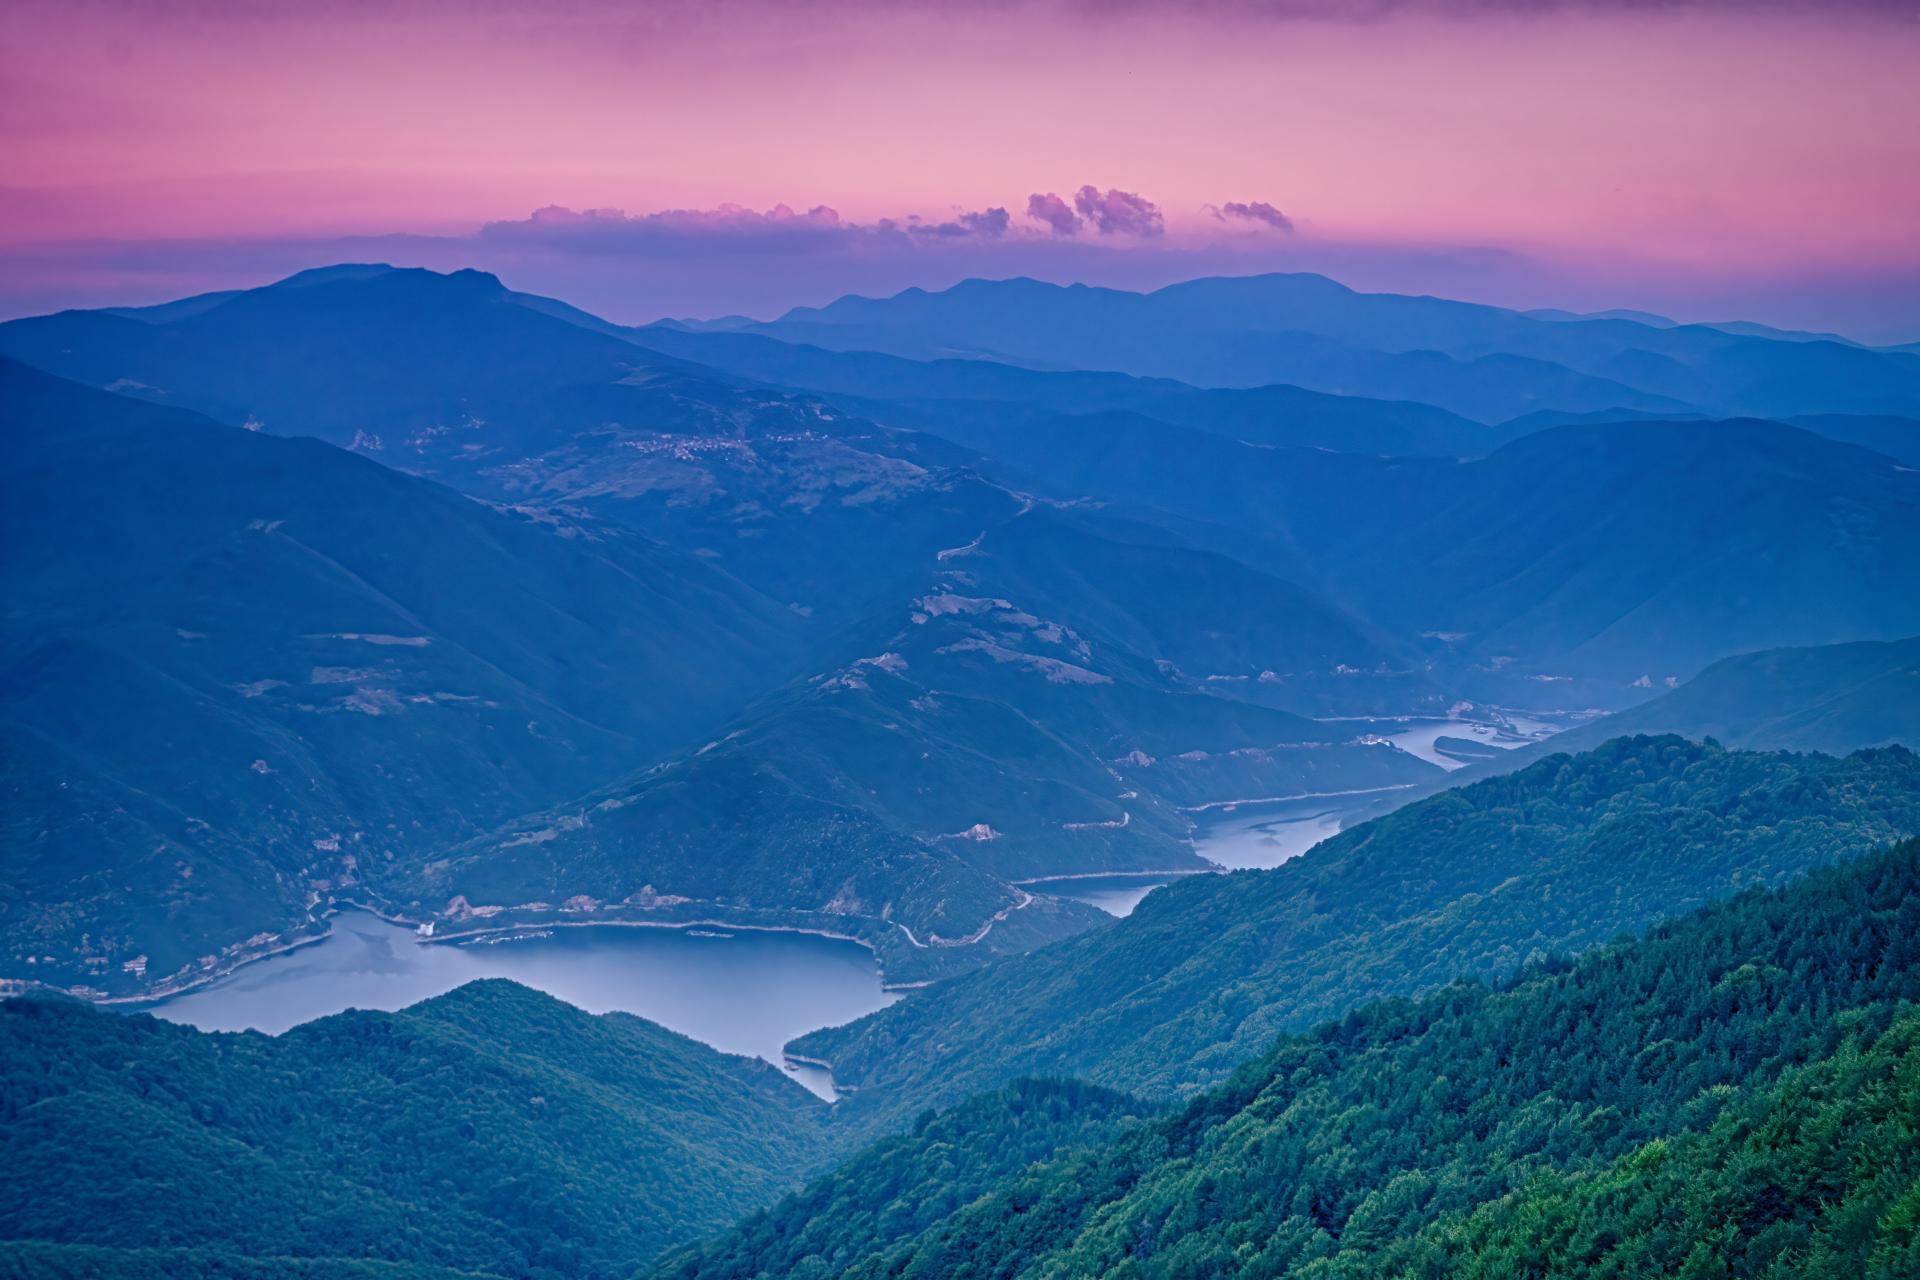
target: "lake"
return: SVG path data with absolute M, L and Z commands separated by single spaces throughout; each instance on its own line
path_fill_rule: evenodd
M 1117 874 L 1076 876 L 1071 878 L 1045 879 L 1022 882 L 1024 887 L 1035 892 L 1085 903 L 1118 917 L 1129 915 L 1142 899 L 1154 889 L 1168 882 L 1166 875 Z
M 1243 803 L 1198 811 L 1193 842 L 1196 853 L 1228 869 L 1268 869 L 1282 864 L 1339 831 L 1343 821 L 1393 794 L 1392 788 L 1331 795 L 1315 795 Z M 1090 904 L 1116 916 L 1127 916 L 1150 891 L 1168 882 L 1168 877 L 1117 875 L 1027 882 L 1029 889 Z
M 1341 794 L 1307 795 L 1196 810 L 1193 844 L 1198 854 L 1228 869 L 1270 869 L 1296 857 L 1340 830 L 1343 824 L 1394 793 L 1392 788 Z M 1388 738 L 1398 748 L 1451 772 L 1469 763 L 1468 749 L 1481 756 L 1538 741 L 1592 716 L 1589 712 L 1523 712 L 1505 708 L 1487 708 L 1474 719 L 1415 716 L 1343 718 L 1335 721 L 1355 734 L 1370 733 Z M 1116 916 L 1128 916 L 1146 895 L 1167 881 L 1166 877 L 1116 875 L 1027 882 L 1034 890 L 1087 903 Z M 1459 739 L 1453 755 L 1439 747 L 1441 739 Z
M 510 978 L 592 1012 L 636 1013 L 723 1051 L 762 1057 L 822 1097 L 834 1097 L 827 1072 L 783 1061 L 783 1044 L 806 1031 L 843 1023 L 892 1003 L 870 953 L 854 943 L 808 935 L 737 930 L 600 927 L 554 929 L 548 936 L 462 946 L 418 943 L 412 930 L 356 909 L 336 915 L 331 936 L 319 943 L 243 967 L 220 981 L 149 1008 L 158 1016 L 209 1030 L 255 1029 L 271 1033 L 352 1007 L 396 1010 L 482 977 Z M 1229 869 L 1274 868 L 1338 831 L 1343 821 L 1392 793 L 1388 790 L 1258 801 L 1196 812 L 1194 847 L 1201 856 Z M 1367 729 L 1393 735 L 1398 745 L 1448 768 L 1462 763 L 1434 750 L 1434 740 L 1448 735 L 1505 748 L 1548 735 L 1561 724 L 1508 715 L 1497 725 L 1411 717 L 1373 722 Z M 1167 877 L 1112 875 L 1033 883 L 1035 890 L 1088 903 L 1123 917 Z
M 884 991 L 872 953 L 853 943 L 809 935 L 749 931 L 608 927 L 560 928 L 545 937 L 467 945 L 421 945 L 411 930 L 355 909 L 334 916 L 331 936 L 319 943 L 248 965 L 217 982 L 148 1008 L 159 1017 L 209 1030 L 255 1029 L 271 1033 L 352 1007 L 395 1011 L 479 978 L 510 978 L 594 1013 L 621 1011 L 637 1014 L 726 1052 L 762 1057 L 822 1097 L 834 1096 L 826 1072 L 783 1062 L 782 1045 L 805 1031 L 843 1023 L 891 1003 L 898 996 Z
M 1357 731 L 1382 735 L 1400 749 L 1451 772 L 1498 750 L 1508 750 L 1533 743 L 1592 717 L 1585 711 L 1524 711 L 1491 707 L 1475 712 L 1473 718 L 1448 718 L 1413 716 L 1344 719 Z M 1472 745 L 1470 755 L 1451 754 L 1438 745 L 1445 738 Z
M 1392 796 L 1395 789 L 1387 788 L 1332 795 L 1310 795 L 1212 808 L 1195 813 L 1194 845 L 1196 852 L 1230 870 L 1275 868 L 1339 831 L 1344 820 Z

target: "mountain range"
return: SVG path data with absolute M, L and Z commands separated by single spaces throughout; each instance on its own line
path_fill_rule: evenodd
M 796 308 L 772 322 L 725 326 L 790 342 L 927 359 L 951 356 L 990 359 L 1035 367 L 1115 371 L 1229 388 L 1289 383 L 1325 392 L 1419 401 L 1490 423 L 1544 408 L 1572 411 L 1692 409 L 1718 415 L 1770 415 L 1829 412 L 1912 415 L 1920 405 L 1920 365 L 1909 354 L 1823 339 L 1786 341 L 1704 325 L 1655 325 L 1623 318 L 1545 319 L 1504 309 L 1436 298 L 1356 292 L 1320 275 L 1272 274 L 1191 280 L 1146 294 L 1030 280 L 970 280 L 938 293 L 911 289 L 887 299 L 848 296 L 822 308 Z
M 1748 648 L 1899 638 L 1920 626 L 1904 602 L 1914 597 L 1915 472 L 1883 456 L 1771 422 L 1644 422 L 1554 428 L 1520 438 L 1478 459 L 1395 458 L 1254 446 L 1126 415 L 1099 415 L 1057 422 L 1055 431 L 1020 422 L 971 432 L 963 441 L 1058 494 L 1091 494 L 1188 539 L 1320 592 L 1407 646 L 1403 653 L 1447 663 L 1463 688 L 1499 688 L 1515 704 L 1529 681 L 1575 681 L 1580 705 L 1605 704 L 1641 677 L 1684 679 L 1715 658 Z
M 604 772 L 656 754 L 712 723 L 796 657 L 779 610 L 706 562 L 621 529 L 484 504 L 322 443 L 222 427 L 190 413 L 90 390 L 8 362 L 0 366 L 0 397 L 9 461 L 0 532 L 7 546 L 3 710 L 9 815 L 3 881 L 9 975 L 117 990 L 208 971 L 267 942 L 320 927 L 308 908 L 334 893 L 354 893 L 395 860 L 422 856 Z
M 1048 875 L 1196 869 L 1189 809 L 1244 797 L 1441 784 L 1439 769 L 1326 715 L 1444 714 L 1453 704 L 1622 708 L 1732 652 L 1920 634 L 1920 488 L 1888 457 L 1780 422 L 1649 419 L 1548 425 L 1516 435 L 1435 406 L 1278 386 L 1216 389 L 1113 373 L 827 351 L 781 341 L 794 333 L 619 327 L 481 275 L 360 266 L 310 271 L 272 286 L 131 311 L 75 312 L 0 325 L 5 420 L 16 458 L 8 476 L 7 774 L 23 815 L 6 840 L 9 976 L 120 994 L 177 987 L 322 930 L 329 904 L 359 901 L 456 935 L 569 919 L 718 920 L 846 934 L 873 946 L 892 981 L 922 982 L 1098 924 L 1094 912 L 1020 887 Z M 1801 360 L 1825 344 L 1607 321 L 1549 321 L 1277 278 L 1136 297 L 1020 283 L 831 308 L 806 322 L 845 336 L 1003 318 L 1010 350 L 1063 307 L 1286 333 L 1323 303 L 1325 337 L 1404 352 L 1444 337 L 1458 355 L 1501 341 L 1527 361 L 1642 341 L 1698 359 L 1750 341 Z
M 1481 651 L 1459 657 L 1468 667 L 1507 657 L 1537 675 L 1621 677 L 1685 675 L 1740 648 L 1910 635 L 1920 627 L 1860 614 L 1897 608 L 1908 587 L 1880 541 L 1906 537 L 1912 472 L 1808 444 L 1782 430 L 1651 421 L 1515 438 L 1418 403 L 1386 403 L 1279 386 L 1228 392 L 1098 373 L 1042 373 L 981 361 L 916 362 L 871 355 L 842 356 L 748 334 L 612 326 L 553 301 L 510 292 L 491 277 L 360 266 L 304 273 L 278 285 L 140 314 L 74 313 L 0 325 L 0 349 L 60 374 L 288 434 L 313 434 L 496 501 L 590 511 L 706 556 L 829 634 L 914 591 L 928 559 L 1024 509 L 1023 489 L 1066 503 L 1097 498 L 1164 541 L 1223 552 L 1320 594 L 1416 644 L 1425 633 L 1470 633 Z M 1465 316 L 1482 344 L 1506 334 L 1516 351 L 1594 328 L 1594 342 L 1759 343 L 1778 361 L 1821 347 L 1901 371 L 1905 357 L 1842 344 L 1779 341 L 1618 321 L 1547 322 L 1489 308 L 1345 292 L 1312 277 L 1193 283 L 1226 290 L 1220 308 L 1267 327 L 1293 323 L 1307 302 L 1332 308 L 1324 326 L 1351 337 L 1355 314 L 1397 316 L 1379 342 L 1435 338 Z M 1481 569 L 1475 535 L 1490 542 L 1560 503 L 1624 490 L 1608 512 L 1569 510 L 1564 524 L 1583 529 L 1610 517 L 1607 545 L 1579 548 L 1609 580 L 1585 618 L 1502 634 L 1524 610 L 1509 594 L 1459 612 L 1447 605 L 1501 589 L 1514 561 L 1539 562 L 1538 546 L 1518 542 L 1498 569 Z M 1889 579 L 1838 585 L 1848 600 L 1743 600 L 1658 575 L 1732 573 L 1748 588 L 1773 558 L 1841 556 Z M 849 300 L 826 310 L 883 316 L 891 333 L 957 307 L 980 324 L 1037 325 L 1023 301 L 1036 285 L 1011 281 L 1016 299 L 985 282 L 888 304 Z M 1793 483 L 1834 497 L 1792 506 L 1810 527 L 1739 535 L 1709 545 L 1727 508 L 1759 485 Z M 1097 298 L 1165 324 L 1191 318 L 1207 294 L 1169 290 L 1126 305 L 1100 291 L 1043 289 L 1041 297 Z M 1877 444 L 1903 438 L 1899 420 L 1850 418 L 1830 399 L 1805 423 Z M 1414 544 L 1455 556 L 1414 583 L 1431 590 L 1408 602 L 1385 557 Z M 1687 600 L 1714 612 L 1747 607 L 1739 646 L 1711 632 L 1687 649 Z M 1530 604 L 1555 613 L 1593 584 L 1525 581 Z M 1690 458 L 1738 442 L 1727 463 L 1756 471 L 1721 483 Z M 865 413 L 817 399 L 851 389 Z M 1382 464 L 1377 457 L 1412 453 L 1449 462 Z M 1699 513 L 1696 528 L 1657 527 Z M 1759 492 L 1740 514 L 1773 501 Z
M 619 325 L 482 274 L 347 263 L 248 290 L 0 323 L 0 785 L 0 1098 L 0 1275 L 351 1278 L 924 1275 L 1902 1274 L 1915 1249 L 1910 1084 L 1920 757 L 1920 356 L 1829 335 L 1359 293 L 1315 275 L 1196 280 L 1146 294 L 1008 279 L 799 309 L 776 319 Z M 349 1011 L 272 1036 L 202 1032 L 119 1011 L 321 939 L 349 908 L 376 911 L 421 958 L 588 925 L 801 931 L 861 943 L 874 1014 L 792 1039 L 790 1058 L 831 1072 L 832 1106 L 775 1070 L 627 1015 L 595 1016 L 509 982 L 480 982 L 395 1013 Z M 1268 870 L 1215 874 L 1201 822 L 1340 795 L 1349 826 Z M 1119 919 L 1060 891 L 1061 877 L 1165 882 Z

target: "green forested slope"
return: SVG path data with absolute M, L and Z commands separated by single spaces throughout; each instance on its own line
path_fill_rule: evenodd
M 471 1280 L 482 1273 L 423 1265 L 333 1258 L 251 1257 L 198 1249 L 116 1249 L 97 1246 L 0 1241 L 0 1280 L 322 1280 Z
M 1830 1056 L 1785 1074 L 1772 1089 L 1752 1091 L 1723 1113 L 1708 1132 L 1651 1140 L 1604 1168 L 1575 1174 L 1543 1172 L 1517 1193 L 1489 1203 L 1464 1220 L 1433 1223 L 1405 1250 L 1418 1271 L 1484 1276 L 1726 1275 L 1793 1277 L 1904 1277 L 1920 1273 L 1920 1021 L 1908 1003 L 1901 1018 L 1880 1038 L 1850 1037 Z
M 690 1246 L 669 1264 L 739 1274 L 826 1276 L 859 1264 L 867 1254 L 931 1227 L 1034 1164 L 1073 1151 L 1091 1150 L 1156 1109 L 1124 1095 L 1075 1082 L 1026 1079 L 944 1111 L 924 1113 L 909 1130 L 858 1152 L 826 1176 L 769 1212 L 756 1212 L 710 1246 Z
M 1756 890 L 1578 958 L 1543 960 L 1498 989 L 1463 981 L 1418 1000 L 1381 1000 L 1277 1045 L 1169 1117 L 1138 1124 L 1093 1150 L 1074 1151 L 1026 1168 L 924 1230 L 908 1216 L 891 1240 L 876 1239 L 871 1220 L 904 1186 L 837 1186 L 835 1175 L 712 1243 L 682 1252 L 661 1270 L 680 1279 L 763 1276 L 1191 1276 L 1410 1277 L 1613 1276 L 1894 1277 L 1915 1275 L 1920 1243 L 1920 841 L 1815 874 L 1785 890 Z M 813 1255 L 795 1260 L 785 1242 L 802 1239 Z
M 765 1203 L 864 1127 L 895 1119 L 909 1102 L 1078 1052 L 1097 1079 L 1137 1078 L 1162 1093 L 1204 1082 L 1243 1045 L 1352 1008 L 1362 997 L 1535 963 L 1508 989 L 1457 983 L 1417 1002 L 1381 1001 L 1278 1046 L 1167 1121 L 1132 1099 L 1080 1084 L 1019 1084 L 918 1123 L 799 1196 L 673 1264 L 691 1274 L 1090 1274 L 1510 1274 L 1513 1257 L 1539 1255 L 1569 1274 L 1616 1247 L 1656 1251 L 1733 1205 L 1767 1230 L 1707 1240 L 1763 1268 L 1826 1250 L 1847 1275 L 1908 1248 L 1912 1080 L 1892 1001 L 1920 997 L 1920 846 L 1820 878 L 1781 896 L 1754 895 L 1571 964 L 1540 957 L 1660 916 L 1664 905 L 1779 880 L 1912 827 L 1920 761 L 1900 748 L 1833 758 L 1741 753 L 1669 739 L 1638 739 L 1547 762 L 1347 833 L 1288 871 L 1205 879 L 1223 893 L 1162 892 L 1067 969 L 1051 967 L 1076 941 L 1030 957 L 1026 1006 L 950 1002 L 1013 964 L 912 997 L 903 1084 L 849 1098 L 842 1122 L 768 1067 L 721 1056 L 633 1017 L 594 1018 L 508 983 L 478 984 L 401 1014 L 346 1013 L 277 1037 L 216 1035 L 41 999 L 0 1004 L 0 1265 L 22 1274 L 252 1276 L 285 1258 L 284 1275 L 414 1277 L 446 1268 L 538 1277 L 624 1275 L 663 1249 Z M 1812 1071 L 1769 1094 L 1782 1071 Z
M 346 1012 L 277 1036 L 203 1033 L 146 1017 L 100 1012 L 72 1002 L 24 998 L 0 1004 L 0 1240 L 242 1257 L 367 1260 L 535 1277 L 622 1276 L 667 1245 L 720 1226 L 777 1194 L 824 1157 L 826 1106 L 763 1062 L 723 1055 L 634 1016 L 590 1015 L 519 985 L 482 981 L 400 1013 Z M 119 1274 L 148 1274 L 146 1254 L 114 1257 Z
M 1773 884 L 1920 830 L 1920 757 L 1899 747 L 1834 757 L 1734 752 L 1673 738 L 1618 739 L 1581 756 L 1553 756 L 1517 773 L 1435 797 L 1347 831 L 1277 870 L 1189 878 L 1153 892 L 1123 921 L 932 988 L 853 1024 L 802 1037 L 797 1051 L 833 1062 L 837 1081 L 859 1087 L 843 1119 L 892 1124 L 917 1107 L 950 1102 L 1024 1074 L 1077 1075 L 1111 1087 L 1175 1095 L 1218 1080 L 1282 1033 L 1302 1029 L 1375 996 L 1412 994 L 1459 977 L 1501 978 L 1535 955 L 1595 943 L 1753 884 Z

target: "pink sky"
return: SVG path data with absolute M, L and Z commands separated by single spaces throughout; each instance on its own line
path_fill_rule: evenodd
M 251 265 L 261 244 L 330 242 L 343 235 L 469 237 L 484 222 L 522 220 L 539 207 L 654 209 L 831 205 L 849 223 L 1007 207 L 1018 236 L 1041 232 L 1023 217 L 1029 195 L 1096 186 L 1138 193 L 1163 211 L 1166 235 L 1150 245 L 1105 237 L 1108 253 L 1280 254 L 1495 249 L 1552 266 L 1542 280 L 1618 280 L 1621 305 L 1681 278 L 1731 301 L 1769 281 L 1804 292 L 1820 279 L 1843 292 L 1920 272 L 1920 21 L 1907 3 L 1811 8 L 1765 3 L 1513 7 L 1470 0 L 1358 6 L 1389 15 L 1360 21 L 1300 15 L 1348 6 L 1281 1 L 1259 18 L 1224 3 L 771 4 L 726 0 L 708 6 L 436 0 L 278 5 L 265 0 L 208 0 L 165 6 L 96 0 L 12 0 L 0 12 L 0 248 L 39 302 L 217 273 L 203 251 L 167 271 L 53 242 L 252 242 Z M 1294 221 L 1291 234 L 1208 214 L 1226 202 L 1270 202 Z M 715 310 L 737 294 L 716 267 Z

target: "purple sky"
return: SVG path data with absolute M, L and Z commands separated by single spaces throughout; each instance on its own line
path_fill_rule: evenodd
M 1140 287 L 1208 273 L 1314 268 L 1365 288 L 1431 292 L 1523 306 L 1641 307 L 1689 319 L 1748 318 L 1890 341 L 1920 339 L 1920 3 L 1890 0 L 1808 5 L 1775 0 L 1422 0 L 1151 3 L 1147 0 L 844 0 L 823 4 L 466 0 L 187 0 L 14 0 L 0 9 L 0 314 L 162 299 L 350 258 L 480 268 L 623 320 L 779 310 L 836 296 L 1020 274 Z

